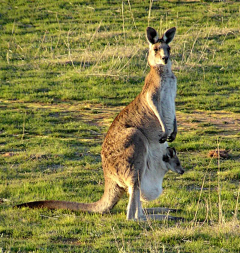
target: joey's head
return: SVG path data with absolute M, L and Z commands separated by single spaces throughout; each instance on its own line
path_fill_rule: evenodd
M 163 155 L 163 160 L 165 163 L 167 168 L 170 170 L 179 174 L 183 174 L 184 172 L 184 171 L 179 160 L 178 156 L 177 156 L 175 148 L 167 147 L 166 154 Z
M 165 32 L 161 38 L 160 39 L 156 30 L 148 26 L 147 31 L 147 39 L 149 43 L 149 47 L 148 62 L 151 67 L 157 67 L 161 65 L 165 66 L 169 62 L 170 54 L 170 49 L 169 44 L 173 39 L 175 35 L 176 29 L 175 27 L 171 28 Z

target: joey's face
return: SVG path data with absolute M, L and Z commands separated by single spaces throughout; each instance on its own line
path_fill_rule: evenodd
M 179 174 L 183 174 L 184 172 L 183 168 L 182 167 L 179 159 L 176 153 L 176 150 L 173 148 L 168 147 L 165 155 L 163 155 L 163 160 L 165 163 L 167 168 L 170 170 Z
M 170 55 L 170 49 L 169 45 L 164 42 L 159 42 L 155 44 L 150 44 L 148 60 L 150 66 L 154 67 L 155 66 L 162 65 L 166 65 L 168 62 Z

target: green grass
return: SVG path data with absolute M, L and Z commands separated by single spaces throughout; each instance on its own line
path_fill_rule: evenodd
M 239 122 L 240 117 L 239 64 L 240 45 L 239 40 L 239 3 L 232 1 L 154 1 L 151 6 L 148 1 L 28 1 L 23 0 L 15 1 L 5 0 L 0 3 L 0 197 L 0 251 L 7 252 L 240 252 L 239 236 L 240 230 L 239 212 L 240 142 Z M 13 205 L 28 201 L 50 199 L 89 202 L 98 200 L 103 193 L 104 181 L 100 157 L 101 145 L 108 128 L 118 112 L 140 92 L 149 69 L 146 58 L 148 45 L 145 36 L 145 29 L 149 25 L 162 32 L 173 26 L 177 26 L 177 34 L 171 45 L 173 69 L 178 81 L 178 90 L 176 105 L 179 132 L 176 141 L 172 144 L 177 150 L 186 172 L 182 177 L 169 172 L 164 181 L 164 191 L 160 198 L 145 205 L 149 207 L 162 206 L 179 209 L 176 215 L 186 218 L 184 222 L 126 222 L 127 195 L 120 201 L 111 214 L 105 215 L 42 210 L 14 209 Z M 229 159 L 209 158 L 208 152 L 218 148 L 229 150 Z

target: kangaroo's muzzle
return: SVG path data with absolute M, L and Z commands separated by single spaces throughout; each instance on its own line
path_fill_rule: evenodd
M 163 56 L 165 57 L 162 57 L 162 59 L 166 65 L 167 63 L 169 58 L 167 56 Z

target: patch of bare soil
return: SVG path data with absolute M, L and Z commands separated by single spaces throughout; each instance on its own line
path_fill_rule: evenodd
M 225 136 L 236 135 L 240 133 L 240 113 L 234 113 L 223 111 L 195 111 L 191 113 L 184 113 L 177 111 L 177 117 L 178 127 L 180 131 L 195 130 L 201 128 L 212 127 L 220 133 Z M 123 106 L 105 107 L 101 105 L 86 105 L 87 110 L 84 109 L 79 111 L 80 116 L 82 120 L 94 125 L 109 127 L 114 119 L 120 111 L 124 108 Z
M 79 113 L 79 117 L 80 117 L 82 121 L 86 122 L 89 124 L 105 127 L 109 127 L 115 118 L 118 114 L 124 107 L 122 106 L 117 106 L 111 107 L 107 106 L 103 106 L 100 104 L 96 104 L 92 105 L 86 105 L 83 107 Z
M 234 113 L 223 111 L 197 111 L 187 114 L 185 113 L 177 112 L 177 119 L 179 128 L 182 131 L 189 129 L 196 129 L 208 127 L 212 127 L 217 130 L 218 130 L 220 134 L 226 136 L 231 135 L 235 135 L 240 133 L 240 114 L 238 113 Z
M 234 113 L 223 111 L 200 111 L 196 110 L 196 111 L 189 113 L 184 113 L 177 111 L 177 116 L 178 128 L 180 132 L 208 127 L 212 127 L 217 130 L 219 130 L 218 132 L 225 136 L 236 135 L 240 133 L 240 113 Z M 114 119 L 117 115 L 125 106 L 103 106 L 102 104 L 80 103 L 75 103 L 71 104 L 62 102 L 64 103 L 58 104 L 29 103 L 22 103 L 30 108 L 51 109 L 63 113 L 71 114 L 78 119 L 91 125 L 95 125 L 101 127 L 108 128 L 111 124 Z M 5 103 L 9 103 L 9 101 L 4 101 Z

